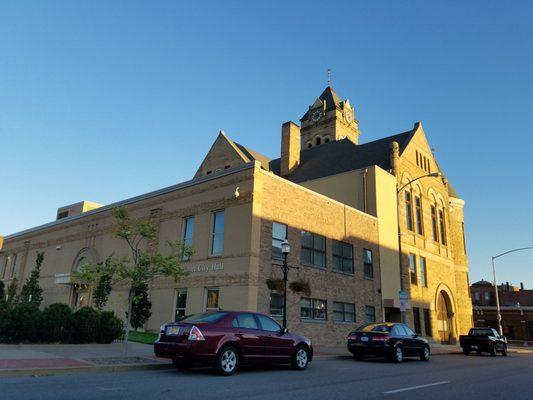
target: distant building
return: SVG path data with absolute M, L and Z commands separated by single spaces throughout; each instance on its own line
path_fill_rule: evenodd
M 76 280 L 72 273 L 88 262 L 102 262 L 109 254 L 124 255 L 127 249 L 113 234 L 112 207 L 127 204 L 132 216 L 150 218 L 158 228 L 155 246 L 165 252 L 165 241 L 180 239 L 194 247 L 195 254 L 184 263 L 190 274 L 177 284 L 169 279 L 160 279 L 151 285 L 152 316 L 144 328 L 155 330 L 165 321 L 208 310 L 228 309 L 260 311 L 280 320 L 283 310 L 283 297 L 271 283 L 280 277 L 281 242 L 286 239 L 292 244 L 288 264 L 299 268 L 290 271 L 290 279 L 310 283 L 310 295 L 289 291 L 287 302 L 288 326 L 322 344 L 344 344 L 346 334 L 357 325 L 376 320 L 400 321 L 405 305 L 405 318 L 415 331 L 437 341 L 452 342 L 472 326 L 472 310 L 469 289 L 463 213 L 464 205 L 437 163 L 421 123 L 405 132 L 359 144 L 359 124 L 350 101 L 341 99 L 329 85 L 301 117 L 300 124 L 285 122 L 281 128 L 280 158 L 270 159 L 220 133 L 191 180 L 106 206 L 88 202 L 77 203 L 57 210 L 56 221 L 7 236 L 0 262 L 0 278 L 8 284 L 15 276 L 21 281 L 31 273 L 35 251 L 46 251 L 41 277 L 45 306 L 54 302 L 64 302 L 75 308 L 92 303 L 92 290 Z M 110 297 L 108 308 L 124 316 L 126 292 L 117 288 Z M 179 168 L 179 153 L 188 149 L 176 149 L 176 168 Z
M 498 286 L 503 333 L 512 341 L 517 341 L 521 343 L 530 342 L 533 346 L 533 290 L 525 290 L 522 283 L 519 287 L 510 285 L 508 282 Z M 488 281 L 482 280 L 471 284 L 471 293 L 473 308 L 474 325 L 477 327 L 489 327 L 498 328 L 497 319 L 496 296 L 494 285 Z

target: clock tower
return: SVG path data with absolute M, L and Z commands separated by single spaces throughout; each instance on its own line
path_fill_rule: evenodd
M 341 100 L 330 85 L 323 92 L 318 98 L 313 105 L 309 106 L 309 109 L 300 120 L 301 124 L 301 146 L 302 150 L 318 146 L 332 141 L 336 141 L 345 138 L 357 144 L 359 135 L 358 122 L 355 118 L 354 112 L 354 108 L 350 105 L 349 100 Z

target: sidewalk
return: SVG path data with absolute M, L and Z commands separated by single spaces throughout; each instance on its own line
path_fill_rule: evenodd
M 122 343 L 105 344 L 34 344 L 0 345 L 0 376 L 27 375 L 37 375 L 59 373 L 99 371 L 110 371 L 140 369 L 150 369 L 167 368 L 171 366 L 168 360 L 156 358 L 153 353 L 153 346 L 144 344 L 129 342 L 128 347 L 128 353 L 126 358 L 122 354 L 123 347 Z

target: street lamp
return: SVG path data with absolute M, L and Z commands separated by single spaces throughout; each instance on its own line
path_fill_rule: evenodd
M 501 320 L 502 320 L 500 307 L 499 296 L 496 278 L 495 265 L 495 259 L 501 257 L 510 253 L 527 250 L 532 250 L 533 246 L 529 247 L 519 248 L 504 252 L 495 256 L 492 256 L 493 282 L 495 288 L 496 300 L 497 314 L 498 330 L 500 335 L 503 335 Z
M 281 244 L 281 248 L 283 256 L 283 276 L 284 286 L 283 309 L 283 328 L 287 329 L 287 290 L 288 272 L 287 257 L 290 252 L 290 246 L 289 242 L 285 239 Z
M 409 181 L 397 189 L 396 197 L 397 203 L 397 219 L 398 241 L 399 267 L 400 275 L 400 290 L 402 291 L 404 290 L 404 286 L 402 274 L 403 268 L 402 255 L 401 236 L 402 236 L 400 224 L 400 202 L 399 195 L 402 190 L 406 187 L 410 185 L 414 182 L 420 179 L 429 177 L 433 177 L 437 178 L 442 176 L 442 172 L 435 172 L 420 176 Z M 401 309 L 402 307 L 400 305 L 401 319 L 402 323 L 406 323 L 405 313 L 405 309 L 403 312 Z

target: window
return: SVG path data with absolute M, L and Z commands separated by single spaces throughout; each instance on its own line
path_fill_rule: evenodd
M 213 212 L 212 223 L 211 251 L 211 255 L 221 255 L 223 250 L 224 228 L 224 209 L 219 211 Z
M 370 323 L 375 322 L 376 319 L 375 314 L 375 307 L 371 306 L 366 306 L 365 309 L 365 319 L 367 323 Z
M 484 298 L 486 302 L 490 302 L 491 297 L 491 293 L 487 291 L 485 291 L 484 294 Z
M 411 231 L 413 230 L 413 226 L 412 205 L 411 194 L 409 191 L 405 191 L 405 203 L 406 221 L 407 229 Z
M 287 225 L 275 222 L 273 222 L 272 227 L 272 260 L 283 260 L 283 256 L 281 246 L 282 242 L 287 239 Z
M 417 334 L 421 334 L 420 315 L 420 309 L 417 307 L 413 307 L 413 313 L 414 325 L 414 329 Z
M 57 220 L 62 219 L 68 217 L 69 213 L 68 209 L 67 211 L 64 211 L 58 212 L 56 220 L 57 218 Z
M 364 276 L 367 278 L 373 278 L 373 258 L 372 251 L 368 249 L 364 249 L 363 259 L 364 265 Z
M 338 241 L 334 240 L 332 248 L 333 260 L 333 270 L 351 274 L 353 274 L 353 247 L 351 244 Z
M 218 310 L 219 308 L 219 289 L 217 288 L 210 288 L 206 289 L 206 305 L 205 307 L 206 311 L 214 310 Z
M 430 314 L 430 310 L 428 309 L 423 309 L 424 321 L 425 331 L 425 335 L 429 337 L 433 336 L 432 335 L 431 321 Z
M 176 321 L 180 321 L 181 320 L 185 317 L 187 297 L 187 290 L 185 289 L 179 289 L 177 290 L 176 291 L 176 303 L 174 320 Z
M 209 312 L 207 313 L 202 313 L 193 315 L 186 318 L 182 320 L 182 322 L 195 323 L 199 322 L 212 323 L 216 322 L 227 315 L 229 313 L 225 312 Z
M 259 320 L 262 330 L 268 331 L 271 332 L 280 332 L 281 328 L 279 324 L 275 321 L 270 318 L 260 314 L 256 315 Z
M 234 319 L 232 323 L 233 327 L 237 327 L 247 329 L 259 329 L 259 326 L 257 325 L 257 321 L 254 315 L 252 314 L 238 314 Z
M 355 322 L 355 306 L 354 304 L 338 302 L 333 302 L 333 317 L 334 321 L 341 322 Z
M 17 260 L 17 254 L 14 254 L 12 259 L 12 263 L 11 276 L 9 277 L 13 278 L 16 274 Z
M 300 302 L 301 311 L 300 315 L 302 319 L 327 320 L 327 305 L 325 300 L 306 298 L 302 298 Z
M 431 205 L 431 210 L 432 230 L 432 238 L 434 241 L 438 241 L 438 231 L 437 218 L 436 207 L 435 205 Z
M 326 260 L 325 237 L 315 234 L 303 231 L 301 233 L 302 246 L 301 257 L 301 261 L 303 264 L 312 265 L 324 268 L 326 267 Z
M 4 257 L 3 269 L 2 278 L 4 279 L 6 278 L 7 270 L 10 259 L 10 257 L 6 255 Z
M 408 257 L 409 261 L 410 280 L 412 284 L 417 284 L 416 264 L 416 257 L 414 254 L 410 253 Z
M 474 299 L 477 303 L 478 302 L 481 300 L 480 295 L 480 293 L 478 292 L 474 292 Z
M 422 287 L 427 287 L 427 273 L 426 258 L 424 257 L 420 257 L 420 271 L 421 283 Z
M 403 327 L 407 336 L 414 336 L 415 334 L 415 332 L 409 327 L 405 325 L 403 325 Z
M 441 238 L 441 243 L 444 245 L 446 245 L 446 234 L 445 223 L 444 210 L 440 209 L 439 212 L 439 221 Z
M 195 218 L 193 217 L 186 217 L 188 218 L 184 218 L 183 243 L 186 247 L 191 247 L 193 243 L 194 230 L 195 224 Z M 188 251 L 183 254 L 183 260 L 187 260 L 186 261 L 190 260 L 190 256 L 189 251 Z
M 422 210 L 421 197 L 417 196 L 415 196 L 415 208 L 416 228 L 416 233 L 423 235 L 423 215 Z
M 271 316 L 282 317 L 283 315 L 283 295 L 275 292 L 271 292 L 270 297 L 270 314 Z

